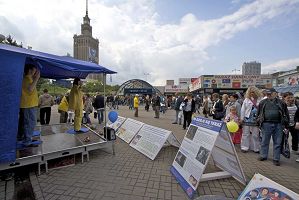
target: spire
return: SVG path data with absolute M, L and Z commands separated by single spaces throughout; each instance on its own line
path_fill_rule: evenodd
M 88 16 L 88 0 L 86 0 L 86 16 Z

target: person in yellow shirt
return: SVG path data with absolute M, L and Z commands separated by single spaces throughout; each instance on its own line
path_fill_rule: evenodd
M 135 115 L 133 116 L 138 117 L 138 113 L 139 101 L 138 96 L 140 95 L 136 94 L 134 98 L 134 103 Z
M 28 146 L 36 146 L 38 145 L 33 145 L 31 144 L 32 140 L 32 136 L 36 123 L 37 119 L 36 118 L 37 111 L 36 109 L 38 105 L 38 95 L 36 87 L 36 85 L 40 77 L 40 72 L 37 68 L 37 67 L 32 64 L 26 64 L 24 68 L 24 74 L 22 83 L 22 87 L 20 105 L 19 121 L 18 134 L 18 140 L 23 142 L 23 145 Z
M 76 132 L 80 132 L 82 119 L 83 115 L 83 93 L 81 90 L 82 82 L 79 78 L 75 78 L 73 84 L 73 86 L 70 92 L 69 99 L 69 110 L 71 110 L 75 112 L 74 125 L 74 129 Z
M 60 123 L 66 123 L 67 121 L 68 115 L 67 110 L 68 112 L 68 105 L 69 93 L 67 92 L 63 97 L 58 107 L 58 111 L 60 114 Z

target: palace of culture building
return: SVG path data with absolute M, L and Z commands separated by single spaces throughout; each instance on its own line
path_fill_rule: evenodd
M 74 40 L 73 48 L 74 52 L 73 51 L 74 58 L 81 60 L 92 62 L 96 63 L 97 65 L 99 62 L 99 40 L 92 37 L 92 28 L 90 24 L 90 19 L 88 16 L 88 1 L 86 0 L 86 14 L 83 18 L 83 24 L 81 24 L 81 34 L 79 35 L 75 34 L 73 38 Z M 89 74 L 87 78 L 87 79 L 98 80 L 102 80 L 102 75 L 100 74 Z

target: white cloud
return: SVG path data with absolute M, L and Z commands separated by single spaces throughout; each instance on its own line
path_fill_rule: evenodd
M 208 47 L 215 45 L 224 40 L 228 40 L 240 32 L 257 27 L 278 16 L 298 9 L 298 0 L 279 0 L 273 1 L 261 0 L 242 6 L 238 11 L 218 19 L 204 21 L 198 19 L 191 13 L 187 14 L 176 24 L 162 24 L 158 21 L 159 17 L 155 10 L 155 0 L 91 0 L 89 4 L 89 14 L 93 28 L 93 36 L 100 40 L 100 63 L 118 72 L 113 79 L 118 84 L 132 78 L 145 79 L 144 73 L 150 73 L 148 79 L 151 84 L 164 84 L 166 79 L 176 79 L 180 77 L 196 77 L 203 73 L 205 61 L 209 60 L 209 56 L 206 51 Z M 18 41 L 22 41 L 37 50 L 63 55 L 68 52 L 72 54 L 73 35 L 80 32 L 80 25 L 85 14 L 85 1 L 71 0 L 60 1 L 56 0 L 49 1 L 43 0 L 10 1 L 0 0 L 0 27 L 5 27 L 2 34 L 12 34 Z M 209 73 L 207 68 L 204 73 Z M 225 72 L 222 68 L 219 72 Z
M 280 60 L 270 64 L 263 66 L 262 65 L 262 69 L 263 73 L 272 73 L 280 71 L 284 71 L 288 70 L 295 69 L 296 66 L 299 66 L 299 57 L 297 58 L 293 58 L 284 60 Z

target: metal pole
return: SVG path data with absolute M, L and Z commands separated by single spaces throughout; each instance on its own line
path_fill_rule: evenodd
M 104 94 L 104 128 L 105 126 L 104 133 L 105 131 L 104 136 L 104 137 L 107 141 L 107 131 L 106 124 L 107 126 L 106 111 L 106 74 L 103 74 L 103 78 Z

